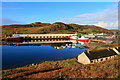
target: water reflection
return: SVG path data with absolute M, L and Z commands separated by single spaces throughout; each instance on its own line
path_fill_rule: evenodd
M 49 45 L 57 49 L 70 48 L 82 48 L 80 43 L 79 43 L 75 41 L 71 42 L 73 41 L 67 40 L 59 40 L 55 41 L 53 40 L 49 41 L 45 40 L 24 40 L 22 41 L 7 41 L 7 45 L 12 46 L 38 46 L 45 45 Z
M 7 69 L 14 68 L 27 65 L 29 64 L 36 63 L 43 61 L 60 60 L 62 60 L 66 59 L 75 58 L 76 56 L 86 50 L 85 49 L 84 47 L 83 49 L 79 43 L 73 43 L 69 41 L 63 42 L 65 41 L 58 41 L 60 42 L 52 41 L 53 42 L 44 41 L 42 42 L 38 40 L 32 41 L 33 40 L 28 40 L 26 41 L 22 41 L 18 42 L 12 41 L 8 41 L 6 45 L 0 45 L 2 46 L 2 50 L 3 58 L 2 56 L 3 65 L 3 69 Z

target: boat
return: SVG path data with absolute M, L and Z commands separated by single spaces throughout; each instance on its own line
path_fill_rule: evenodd
M 22 39 L 22 37 L 16 36 L 12 37 L 7 37 L 6 40 L 9 41 L 21 41 Z
M 84 38 L 86 37 L 82 36 L 80 38 L 76 35 L 74 35 L 71 37 L 70 38 L 71 41 L 76 41 L 80 43 L 88 43 L 89 42 L 89 38 Z

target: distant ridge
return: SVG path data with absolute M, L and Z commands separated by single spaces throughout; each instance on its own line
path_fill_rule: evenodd
M 35 23 L 26 24 L 22 25 L 20 24 L 4 25 L 2 26 L 3 32 L 2 32 L 4 37 L 4 35 L 9 35 L 15 33 L 20 33 L 35 34 L 58 34 L 62 33 L 61 34 L 65 33 L 65 34 L 69 33 L 73 33 L 78 32 L 78 34 L 82 34 L 97 33 L 102 33 L 113 34 L 114 31 L 117 31 L 118 33 L 118 30 L 109 30 L 98 26 L 92 25 L 87 25 L 71 24 L 67 24 L 60 22 L 56 22 L 52 24 L 48 23 L 34 22 Z

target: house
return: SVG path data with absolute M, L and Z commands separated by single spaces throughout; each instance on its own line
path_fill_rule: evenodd
M 118 55 L 120 55 L 120 47 L 118 47 L 116 48 L 110 49 L 110 48 L 98 51 L 94 51 L 94 52 L 87 50 L 79 55 L 77 57 L 78 62 L 84 64 L 88 64 L 101 62 L 115 57 Z

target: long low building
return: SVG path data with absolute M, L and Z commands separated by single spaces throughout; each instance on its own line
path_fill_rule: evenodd
M 13 34 L 13 36 L 28 37 L 33 38 L 61 38 L 73 36 L 75 34 Z

